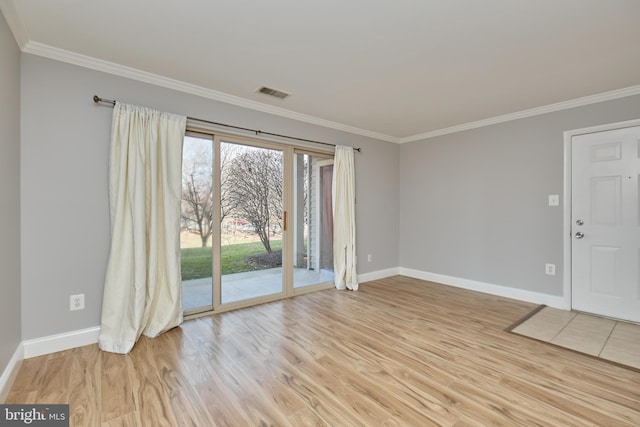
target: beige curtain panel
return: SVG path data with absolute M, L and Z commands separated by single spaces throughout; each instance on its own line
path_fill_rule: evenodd
M 358 283 L 356 267 L 356 239 L 355 216 L 355 172 L 353 148 L 344 146 L 336 146 L 333 173 L 333 207 L 334 239 L 333 243 L 334 257 L 334 270 L 335 288 L 340 289 L 358 290 Z
M 182 323 L 182 307 L 179 233 L 180 229 L 181 176 L 182 145 L 186 126 L 186 117 L 152 110 L 147 108 L 116 103 L 113 113 L 110 153 L 109 184 L 111 230 L 111 245 L 106 274 L 99 345 L 102 350 L 125 354 L 129 352 L 142 334 L 149 337 L 154 337 Z

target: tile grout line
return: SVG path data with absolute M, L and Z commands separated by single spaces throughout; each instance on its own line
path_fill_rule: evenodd
M 552 343 L 567 327 L 575 318 L 577 315 L 577 313 L 576 312 L 572 312 L 573 315 L 572 316 L 567 322 L 567 323 L 548 341 Z
M 598 357 L 601 357 L 601 355 L 605 348 L 608 343 L 609 339 L 610 339 L 613 332 L 618 325 L 618 321 L 615 321 L 613 328 L 610 331 L 603 345 L 598 354 Z

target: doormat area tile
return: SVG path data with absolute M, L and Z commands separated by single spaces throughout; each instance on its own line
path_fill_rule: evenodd
M 533 339 L 568 349 L 621 365 L 640 372 L 640 325 L 577 312 L 557 309 L 542 305 L 507 329 L 507 331 Z

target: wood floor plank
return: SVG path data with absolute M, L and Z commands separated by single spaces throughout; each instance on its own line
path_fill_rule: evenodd
M 236 394 L 227 388 L 223 382 L 214 371 L 209 374 L 209 381 L 205 382 L 200 382 L 195 385 L 195 390 L 207 411 L 215 422 L 214 426 L 227 427 L 232 427 L 246 425 L 252 425 L 249 419 L 242 408 L 241 400 L 237 398 Z
M 136 411 L 134 412 L 130 412 L 124 415 L 112 418 L 108 421 L 101 422 L 101 427 L 125 427 L 138 426 L 142 424 L 139 413 Z M 80 426 L 81 424 L 69 424 L 72 425 L 76 425 Z M 89 426 L 89 424 L 86 425 Z
M 101 424 L 101 414 L 102 410 L 101 403 L 102 390 L 101 385 L 100 356 L 100 352 L 96 345 L 90 345 L 81 347 L 71 350 L 72 366 L 69 381 L 69 391 L 68 402 L 75 402 L 70 408 L 69 418 L 71 424 L 76 425 L 97 426 Z
M 132 383 L 133 398 L 143 426 L 174 426 L 178 425 L 170 403 L 170 390 L 162 379 L 161 373 L 155 363 L 153 348 L 149 338 L 142 336 L 132 351 L 126 357 L 131 359 L 133 368 L 127 371 L 134 376 Z
M 71 391 L 69 387 L 72 365 L 73 364 L 72 351 L 68 351 L 63 355 L 58 354 L 48 355 L 45 364 L 46 366 L 45 371 L 47 375 L 46 381 L 42 381 L 42 387 L 38 389 L 37 399 L 39 403 L 46 404 L 53 404 L 60 403 L 64 404 L 69 403 L 68 397 Z
M 307 409 L 303 409 L 289 416 L 289 420 L 290 424 L 294 426 L 305 427 L 332 427 L 324 421 L 314 412 Z
M 98 366 L 100 369 L 100 395 L 95 396 L 96 405 L 101 405 L 101 422 L 108 422 L 113 419 L 122 417 L 130 413 L 136 412 L 132 381 L 133 364 L 130 357 L 107 352 L 101 352 L 98 362 Z
M 293 426 L 484 426 L 488 425 L 547 426 L 640 426 L 640 373 L 506 332 L 506 328 L 534 309 L 537 305 L 403 277 L 397 276 L 362 284 L 358 292 L 321 291 L 258 306 L 191 320 L 155 339 L 142 338 L 128 356 L 100 352 L 95 344 L 23 361 L 6 403 L 69 403 L 73 426 Z
M 42 384 L 45 380 L 47 354 L 29 359 L 23 361 L 16 377 L 12 385 L 11 392 L 7 397 L 6 403 L 18 403 L 24 402 L 24 396 L 30 395 L 34 393 L 37 395 L 38 390 L 42 388 Z M 13 399 L 17 400 L 14 402 Z
M 345 364 L 344 359 L 336 360 L 328 355 L 317 361 L 329 371 L 338 372 L 338 377 L 353 394 L 361 396 L 367 400 L 369 406 L 383 408 L 390 418 L 409 425 L 419 425 L 423 423 L 431 423 L 443 425 L 450 425 L 453 419 L 440 417 L 441 413 L 430 411 L 421 411 L 420 405 L 415 405 L 416 399 L 404 399 L 408 393 L 398 390 L 393 386 L 397 383 L 394 378 L 388 375 L 383 371 L 363 367 L 363 364 L 353 365 Z M 380 415 L 376 415 L 377 420 L 381 419 Z
M 597 425 L 605 426 L 624 425 L 636 426 L 640 424 L 640 414 L 635 414 L 632 412 L 626 413 L 626 409 L 607 401 L 600 399 L 598 403 L 598 407 L 593 407 L 591 401 L 584 400 L 579 392 L 573 393 L 567 393 L 563 390 L 533 381 L 522 381 L 515 378 L 504 379 L 504 384 L 529 396 L 536 400 L 544 402 L 556 408 L 562 409 L 563 413 L 582 418 L 586 421 L 592 422 Z M 640 409 L 640 402 L 636 409 Z M 588 395 L 588 390 L 584 392 Z
M 215 423 L 190 382 L 189 377 L 180 367 L 178 360 L 182 356 L 180 349 L 181 336 L 177 333 L 166 334 L 149 341 L 150 347 L 154 365 L 169 397 L 169 402 L 178 426 L 213 426 Z

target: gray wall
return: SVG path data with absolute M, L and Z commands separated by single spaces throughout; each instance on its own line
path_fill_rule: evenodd
M 0 12 L 0 220 L 0 375 L 4 371 L 21 340 L 20 283 L 20 134 L 20 118 L 19 114 L 20 102 L 20 52 L 4 18 Z
M 434 138 L 400 146 L 241 108 L 24 53 L 21 58 L 21 218 L 15 205 L 7 217 L 22 221 L 22 339 L 29 339 L 99 325 L 103 282 L 109 244 L 107 170 L 111 107 L 94 105 L 90 97 L 95 94 L 170 112 L 364 148 L 356 155 L 357 229 L 359 274 L 402 267 L 559 296 L 562 294 L 562 207 L 547 207 L 547 195 L 563 193 L 563 130 L 640 118 L 640 95 Z M 3 143 L 2 193 L 18 203 L 17 146 Z M 14 232 L 12 243 L 0 247 L 10 254 L 2 259 L 10 267 L 2 269 L 4 278 L 19 282 L 16 229 L 10 227 L 5 232 Z M 69 312 L 69 294 L 84 293 L 86 295 L 86 311 Z M 17 96 L 2 96 L 3 120 L 15 115 L 18 101 L 5 101 Z M 556 263 L 557 276 L 544 275 L 544 263 Z M 2 83 L 18 81 L 2 70 Z M 4 56 L 18 57 L 13 44 Z M 16 314 L 19 295 L 9 304 Z M 7 131 L 16 141 L 18 130 Z M 14 344 L 20 336 L 13 327 Z
M 406 268 L 559 296 L 563 293 L 562 279 L 563 247 L 563 207 L 548 207 L 548 194 L 559 194 L 562 202 L 563 192 L 563 131 L 640 118 L 640 95 L 625 98 L 480 128 L 402 145 L 400 152 L 400 265 Z M 556 263 L 556 276 L 549 276 L 544 274 L 544 263 Z
M 399 146 L 262 113 L 27 54 L 22 55 L 22 137 L 22 245 L 23 339 L 29 339 L 99 325 L 104 276 L 109 245 L 109 228 L 107 182 L 108 150 L 112 108 L 94 105 L 91 98 L 94 94 L 126 102 L 211 120 L 335 143 L 362 147 L 363 153 L 356 153 L 357 235 L 360 274 L 399 266 L 398 207 L 398 172 Z M 85 293 L 86 310 L 69 312 L 69 295 Z M 366 257 L 371 252 L 374 262 L 366 263 Z

